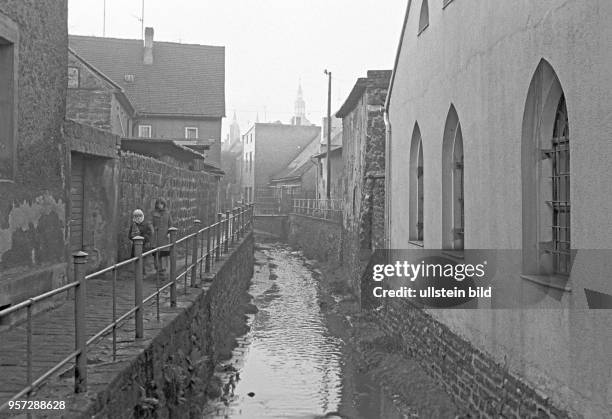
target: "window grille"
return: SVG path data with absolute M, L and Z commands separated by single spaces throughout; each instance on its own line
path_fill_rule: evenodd
M 553 266 L 555 274 L 564 275 L 569 275 L 571 266 L 570 213 L 570 166 L 569 133 L 568 119 L 565 99 L 562 95 L 557 108 L 552 141 L 552 148 L 549 153 L 552 169 L 552 200 L 548 202 L 552 209 L 552 245 L 549 251 L 553 257 Z
M 423 175 L 424 171 L 423 166 L 423 159 L 422 142 L 420 142 L 419 147 L 418 161 L 417 172 L 417 227 L 417 241 L 424 241 L 424 192 Z
M 464 246 L 464 228 L 465 224 L 464 203 L 464 163 L 463 142 L 460 124 L 458 122 L 455 131 L 455 137 L 453 149 L 453 172 L 452 176 L 453 188 L 453 235 L 454 241 L 453 248 L 456 250 L 463 250 Z

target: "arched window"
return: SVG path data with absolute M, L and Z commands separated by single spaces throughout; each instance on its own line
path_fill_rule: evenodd
M 463 141 L 461 127 L 455 108 L 451 105 L 447 118 L 444 132 L 443 145 L 442 168 L 442 245 L 444 249 L 463 250 L 464 246 L 465 225 L 464 206 L 464 164 Z
M 422 246 L 424 239 L 424 191 L 423 148 L 422 139 L 418 123 L 416 123 L 413 132 L 410 150 L 409 163 L 410 161 L 409 170 L 409 240 L 414 243 Z
M 552 66 L 546 61 L 542 59 L 533 77 L 529 89 L 524 112 L 521 149 L 521 158 L 523 217 L 523 273 L 527 275 L 544 276 L 561 278 L 560 282 L 551 285 L 563 288 L 571 270 L 572 257 L 571 249 L 570 198 L 570 134 L 566 101 L 561 84 Z
M 428 0 L 423 0 L 422 2 L 420 14 L 419 25 L 418 33 L 419 35 L 428 27 L 429 23 L 428 2 Z

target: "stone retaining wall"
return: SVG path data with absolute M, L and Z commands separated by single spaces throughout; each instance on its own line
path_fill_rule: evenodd
M 342 262 L 342 254 L 341 250 L 342 236 L 342 228 L 341 224 L 334 221 L 303 215 L 293 214 L 289 214 L 289 234 L 288 241 L 293 246 L 302 249 L 306 257 L 313 258 L 325 262 L 329 262 L 338 264 Z
M 89 393 L 82 395 L 70 394 L 66 403 L 72 410 L 65 413 L 65 417 L 80 418 L 100 417 L 117 418 L 148 417 L 167 418 L 199 417 L 208 394 L 215 393 L 210 381 L 216 365 L 230 356 L 235 336 L 230 325 L 237 321 L 244 322 L 244 318 L 236 319 L 237 308 L 243 303 L 253 273 L 254 261 L 254 240 L 251 232 L 225 256 L 213 269 L 200 289 L 191 289 L 187 296 L 179 289 L 178 308 L 172 309 L 166 306 L 162 313 L 162 324 L 157 332 L 152 325 L 145 324 L 145 339 L 132 344 L 137 352 L 132 358 L 103 366 L 92 365 L 88 366 Z

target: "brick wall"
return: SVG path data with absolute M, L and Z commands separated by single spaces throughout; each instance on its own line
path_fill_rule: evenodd
M 507 366 L 497 363 L 488 355 L 457 335 L 425 311 L 404 300 L 394 301 L 386 300 L 381 309 L 372 311 L 382 329 L 389 335 L 399 340 L 407 356 L 416 358 L 424 369 L 437 380 L 455 400 L 458 406 L 463 406 L 465 410 L 478 413 L 485 418 L 569 418 L 569 415 L 551 404 L 547 396 L 536 390 L 517 375 L 512 373 Z
M 194 227 L 194 219 L 200 219 L 204 223 L 212 223 L 216 214 L 217 186 L 217 177 L 203 172 L 195 172 L 182 168 L 151 158 L 126 152 L 123 152 L 120 158 L 120 190 L 118 246 L 120 258 L 129 257 L 131 246 L 128 236 L 132 211 L 137 208 L 141 208 L 145 213 L 145 217 L 149 218 L 157 198 L 164 198 L 168 204 L 175 225 L 179 230 L 179 235 Z

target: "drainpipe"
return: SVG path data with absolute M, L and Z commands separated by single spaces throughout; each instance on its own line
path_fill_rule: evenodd
M 385 244 L 385 248 L 390 249 L 391 247 L 391 218 L 392 214 L 391 207 L 391 199 L 390 199 L 392 190 L 391 165 L 392 128 L 389 118 L 388 109 L 385 108 L 384 112 L 385 132 L 385 212 L 384 232 Z

